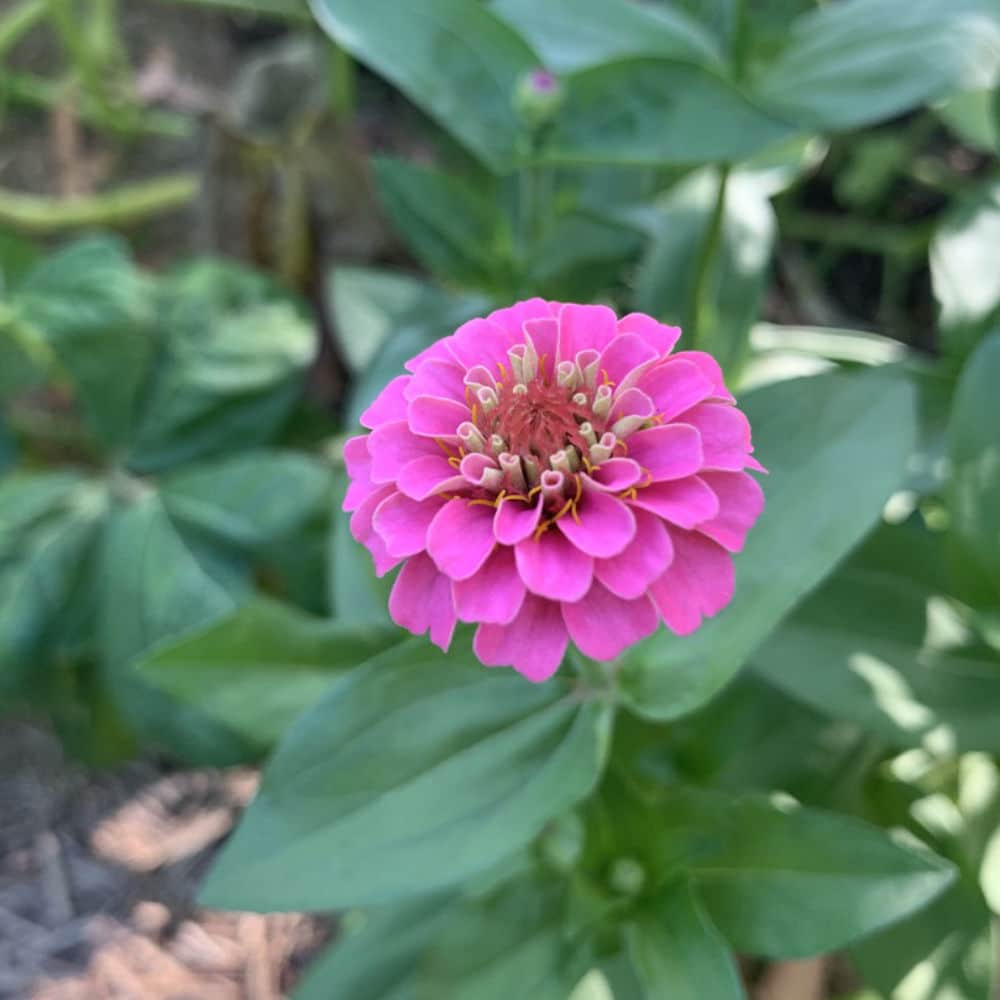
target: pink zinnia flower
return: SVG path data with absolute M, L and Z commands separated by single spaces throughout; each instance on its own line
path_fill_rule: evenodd
M 447 649 L 457 620 L 476 624 L 475 653 L 486 666 L 510 665 L 534 682 L 546 679 L 558 668 L 570 639 L 589 657 L 606 661 L 657 629 L 660 618 L 677 634 L 688 634 L 730 602 L 735 582 L 732 558 L 764 506 L 761 487 L 743 469 L 763 470 L 753 457 L 749 424 L 725 386 L 719 366 L 709 354 L 693 351 L 670 354 L 681 332 L 636 312 L 619 320 L 606 306 L 565 305 L 533 299 L 468 322 L 412 359 L 360 418 L 371 433 L 348 440 L 344 453 L 351 482 L 345 503 L 354 537 L 371 551 L 379 576 L 403 562 L 388 605 L 395 623 Z

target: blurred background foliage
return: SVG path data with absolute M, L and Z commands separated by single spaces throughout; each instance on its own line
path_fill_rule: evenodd
M 649 0 L 315 0 L 311 10 L 297 0 L 7 0 L 0 14 L 0 690 L 5 709 L 49 718 L 75 753 L 101 765 L 151 750 L 194 765 L 257 761 L 283 739 L 257 806 L 209 885 L 212 901 L 255 908 L 337 908 L 382 901 L 385 875 L 440 894 L 378 911 L 302 983 L 303 1000 L 343 982 L 350 998 L 501 996 L 515 975 L 560 1000 L 593 968 L 575 997 L 740 996 L 723 938 L 744 955 L 795 956 L 847 946 L 865 996 L 897 1000 L 988 1000 L 997 986 L 1000 897 L 1000 245 L 1000 5 L 994 0 Z M 526 857 L 456 903 L 453 856 L 428 846 L 419 879 L 398 846 L 378 839 L 352 859 L 355 891 L 294 877 L 345 844 L 334 795 L 329 817 L 279 795 L 280 775 L 337 765 L 341 722 L 370 703 L 374 672 L 354 668 L 378 654 L 386 699 L 411 697 L 393 672 L 428 653 L 389 628 L 385 592 L 339 516 L 340 444 L 364 407 L 410 356 L 469 317 L 526 296 L 605 302 L 683 325 L 686 345 L 715 353 L 753 421 L 769 505 L 738 564 L 737 600 L 693 638 L 657 635 L 626 657 L 609 768 L 580 812 L 556 817 L 586 795 L 602 768 L 561 774 L 562 794 L 496 814 Z M 750 792 L 779 793 L 920 842 L 955 867 L 954 883 L 929 906 L 903 870 L 863 873 L 870 827 L 823 828 L 809 813 L 790 831 Z M 754 844 L 732 843 L 727 863 L 775 871 L 745 898 L 697 867 L 699 854 L 654 806 L 666 796 L 675 827 L 756 830 Z M 581 761 L 601 757 L 606 725 L 594 712 L 553 728 L 550 742 Z M 497 680 L 489 696 L 511 713 L 546 710 L 548 697 Z M 433 773 L 456 734 L 435 716 L 417 757 Z M 269 867 L 258 857 L 280 800 L 289 857 Z M 565 887 L 575 919 L 603 931 L 565 955 Z M 623 857 L 662 877 L 655 893 L 632 883 Z M 835 881 L 782 868 L 794 850 Z M 651 841 L 669 843 L 685 862 L 647 856 Z M 812 900 L 812 915 L 783 911 L 790 895 Z M 301 849 L 290 832 L 298 825 L 324 834 Z M 503 860 L 484 847 L 469 872 Z M 687 968 L 662 959 L 686 941 Z

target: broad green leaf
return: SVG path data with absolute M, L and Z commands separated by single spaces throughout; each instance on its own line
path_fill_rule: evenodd
M 153 647 L 231 613 L 247 589 L 245 569 L 232 554 L 195 533 L 184 532 L 172 521 L 155 492 L 114 513 L 105 533 L 100 571 L 101 588 L 97 627 L 105 680 L 119 710 L 138 733 L 194 763 L 224 764 L 244 760 L 251 756 L 248 745 L 197 708 L 181 706 L 157 690 L 135 671 L 136 660 Z
M 990 914 L 982 899 L 962 884 L 955 886 L 930 906 L 909 919 L 852 947 L 850 957 L 865 981 L 893 1000 L 987 1000 L 991 996 L 993 946 L 990 930 Z
M 527 269 L 536 294 L 557 301 L 583 301 L 594 297 L 595 293 L 612 289 L 621 279 L 622 271 L 641 245 L 641 238 L 635 231 L 612 221 L 590 217 L 583 214 L 571 214 L 554 219 L 535 244 Z
M 517 994 L 537 1000 L 566 1000 L 591 962 L 587 940 L 574 940 L 565 927 L 566 893 L 563 885 L 550 885 L 533 874 L 510 882 L 488 897 L 459 903 L 452 911 L 418 968 L 415 996 L 422 1000 L 452 997 L 473 1000 L 507 1000 Z
M 74 606 L 106 507 L 106 495 L 95 485 L 80 481 L 63 494 L 54 493 L 59 478 L 22 476 L 0 484 L 0 688 L 15 688 L 27 684 L 43 688 L 48 680 L 44 675 L 45 656 L 63 637 L 67 619 L 73 618 Z M 40 503 L 31 513 L 21 505 L 33 495 Z M 70 485 L 68 476 L 61 485 Z
M 230 457 L 204 463 L 169 476 L 162 485 L 161 497 L 167 512 L 178 521 L 204 529 L 209 534 L 239 546 L 256 547 L 277 541 L 292 532 L 317 511 L 330 497 L 332 477 L 328 468 L 320 461 L 302 453 L 262 449 L 238 453 Z
M 202 336 L 196 338 L 189 329 L 168 329 L 166 351 L 151 387 L 133 443 L 129 466 L 142 474 L 232 450 L 267 444 L 286 418 L 301 391 L 305 370 L 316 350 L 316 332 L 294 307 L 285 303 L 268 303 L 216 317 L 204 315 Z
M 1000 150 L 1000 123 L 995 112 L 996 89 L 979 89 L 953 95 L 935 106 L 935 111 L 961 141 L 984 153 L 993 154 Z
M 14 463 L 16 456 L 16 443 L 10 433 L 5 422 L 0 414 L 0 473 L 3 473 L 8 467 Z
M 326 297 L 336 323 L 336 335 L 348 363 L 354 372 L 363 372 L 377 356 L 384 343 L 396 332 L 394 328 L 399 318 L 420 305 L 429 291 L 424 281 L 404 273 L 363 267 L 346 266 L 334 268 L 327 276 Z
M 749 330 L 758 317 L 767 278 L 775 234 L 775 218 L 765 190 L 752 175 L 732 174 L 727 181 L 720 228 L 711 254 L 700 303 L 694 301 L 700 257 L 712 228 L 719 192 L 719 172 L 711 167 L 686 177 L 657 204 L 659 218 L 651 243 L 636 276 L 635 308 L 681 326 L 691 335 L 697 330 L 697 346 L 713 354 L 728 372 L 735 372 L 749 351 Z
M 955 578 L 970 601 L 988 608 L 1000 607 L 1000 422 L 997 418 L 996 387 L 1000 378 L 1000 332 L 994 332 L 980 344 L 963 369 L 953 405 L 948 441 L 948 452 L 953 470 L 947 499 L 951 518 L 952 562 Z
M 483 4 L 456 0 L 424 0 L 420 3 L 399 4 L 394 0 L 311 0 L 313 13 L 322 28 L 343 49 L 397 86 L 412 101 L 432 117 L 487 166 L 498 173 L 511 169 L 517 156 L 522 130 L 511 101 L 519 78 L 540 62 L 522 38 Z
M 147 280 L 136 270 L 124 245 L 115 240 L 94 237 L 68 246 L 38 265 L 20 284 L 15 302 L 22 320 L 40 332 L 71 379 L 88 423 L 103 443 L 114 448 L 123 444 L 131 433 L 140 392 L 147 377 L 155 344 L 151 327 L 152 305 Z
M 258 598 L 219 621 L 167 645 L 158 646 L 137 668 L 145 678 L 180 702 L 200 709 L 254 746 L 267 750 L 280 738 L 299 713 L 317 701 L 337 677 L 371 658 L 402 638 L 399 630 L 318 619 L 279 603 Z
M 326 697 L 295 724 L 267 766 L 260 793 L 215 866 L 202 893 L 206 904 L 248 909 L 328 909 L 393 901 L 453 886 L 517 851 L 539 833 L 545 822 L 585 796 L 597 780 L 604 759 L 609 719 L 607 709 L 593 702 L 582 703 L 562 678 L 535 687 L 511 672 L 483 670 L 463 637 L 446 656 L 421 639 L 401 644 L 338 681 Z
M 745 996 L 730 948 L 709 919 L 687 882 L 679 882 L 645 905 L 626 929 L 627 942 L 633 964 L 650 1000 L 668 997 L 672 1000 L 702 1000 L 708 996 L 716 1000 L 739 1000 Z
M 414 974 L 426 950 L 448 920 L 450 897 L 433 896 L 390 907 L 377 909 L 363 916 L 361 928 L 353 930 L 349 927 L 342 940 L 338 938 L 308 969 L 295 991 L 293 1000 L 330 1000 L 332 986 L 350 1000 L 418 1000 L 417 987 Z
M 346 474 L 342 474 L 337 492 L 338 502 L 329 527 L 327 571 L 327 610 L 336 618 L 357 624 L 386 625 L 390 623 L 387 607 L 390 588 L 386 579 L 380 581 L 376 575 L 369 551 L 354 539 L 350 532 L 350 516 L 339 509 L 347 486 Z
M 781 113 L 812 129 L 848 129 L 887 118 L 954 91 L 990 85 L 996 74 L 1000 49 L 1000 23 L 987 0 L 954 0 L 946 4 L 936 0 L 845 0 L 802 15 L 792 23 L 786 46 L 766 67 L 756 82 L 756 94 Z
M 647 166 L 731 161 L 746 158 L 795 133 L 795 127 L 762 108 L 731 83 L 708 69 L 673 61 L 637 58 L 611 63 L 576 73 L 567 82 L 567 99 L 552 127 L 552 134 L 539 154 L 543 162 L 571 165 L 596 164 Z
M 24 277 L 35 267 L 40 257 L 40 252 L 35 245 L 11 232 L 0 231 L 0 299 L 10 296 Z
M 501 18 L 522 34 L 538 53 L 547 69 L 560 73 L 569 73 L 629 57 L 652 56 L 696 63 L 721 64 L 722 58 L 719 47 L 703 27 L 678 10 L 621 0 L 547 0 L 543 4 L 527 0 L 493 0 L 491 6 Z
M 736 584 L 733 602 L 692 636 L 678 638 L 664 630 L 634 647 L 626 656 L 621 679 L 623 695 L 636 711 L 651 718 L 672 720 L 700 706 L 722 688 L 785 615 L 826 577 L 875 524 L 884 504 L 899 482 L 915 439 L 914 393 L 908 381 L 897 370 L 884 368 L 849 374 L 837 372 L 770 385 L 750 394 L 741 402 L 753 428 L 757 456 L 771 474 L 762 480 L 767 505 L 736 561 Z
M 804 808 L 777 805 L 766 798 L 678 789 L 665 797 L 661 805 L 663 827 L 659 842 L 664 855 L 689 873 L 708 914 L 734 948 L 757 955 L 783 958 L 802 957 L 830 951 L 907 917 L 939 896 L 953 880 L 954 868 L 935 856 L 897 843 L 882 830 L 847 817 Z
M 989 262 L 994 248 L 1000 241 L 1000 183 L 985 184 L 956 204 L 940 222 L 931 245 L 930 260 L 934 293 L 941 310 L 940 316 L 946 346 L 963 354 L 974 346 L 983 327 L 1000 314 L 1000 277 Z
M 435 169 L 388 157 L 377 157 L 374 162 L 375 175 L 383 207 L 397 230 L 423 265 L 443 279 L 474 287 L 492 288 L 505 293 L 511 289 L 513 237 L 495 199 L 474 189 L 462 180 Z
M 932 732 L 940 739 L 945 730 L 956 748 L 1000 751 L 1000 728 L 997 724 L 997 707 L 1000 703 L 1000 659 L 986 647 L 970 644 L 963 624 L 951 608 L 941 586 L 929 586 L 898 559 L 880 561 L 864 550 L 833 576 L 777 629 L 753 656 L 754 670 L 781 690 L 829 716 L 855 723 L 895 746 L 920 746 Z M 922 553 L 939 542 L 922 540 L 918 532 L 902 527 L 882 531 L 903 536 L 898 544 Z

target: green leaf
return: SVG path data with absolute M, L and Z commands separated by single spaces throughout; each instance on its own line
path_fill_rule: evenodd
M 230 553 L 196 534 L 183 531 L 171 520 L 158 495 L 150 492 L 131 506 L 114 513 L 106 530 L 101 561 L 99 606 L 97 627 L 105 682 L 121 714 L 145 739 L 160 743 L 184 759 L 196 763 L 221 764 L 239 762 L 254 756 L 247 744 L 195 707 L 181 706 L 156 689 L 134 670 L 137 659 L 158 643 L 171 640 L 232 612 L 247 590 L 246 568 Z
M 997 70 L 1000 23 L 985 0 L 958 0 L 945 4 L 935 0 L 846 0 L 802 15 L 793 22 L 786 47 L 772 60 L 756 82 L 756 93 L 771 106 L 807 127 L 826 130 L 851 128 L 888 118 L 954 91 L 989 85 Z
M 455 907 L 419 967 L 416 996 L 423 1000 L 454 996 L 474 1000 L 506 1000 L 517 993 L 536 1000 L 566 1000 L 590 964 L 588 942 L 574 940 L 566 930 L 566 887 L 546 883 L 533 874 L 510 882 L 486 898 L 467 901 Z
M 403 273 L 364 267 L 345 266 L 332 269 L 327 276 L 326 297 L 336 324 L 336 337 L 353 372 L 363 372 L 376 358 L 383 345 L 394 333 L 397 319 L 418 307 L 431 292 L 424 281 Z
M 175 473 L 164 481 L 161 492 L 162 501 L 168 513 L 181 522 L 204 529 L 208 533 L 238 546 L 257 547 L 277 541 L 291 533 L 317 511 L 330 496 L 331 471 L 319 460 L 297 452 L 273 450 L 251 450 Z
M 1000 732 L 995 705 L 1000 704 L 1000 657 L 967 641 L 966 629 L 950 607 L 942 587 L 929 587 L 898 561 L 877 561 L 863 551 L 822 586 L 767 640 L 754 656 L 754 670 L 786 693 L 832 717 L 856 723 L 894 746 L 921 746 L 931 732 L 940 738 L 945 731 L 958 750 L 977 749 L 1000 752 Z M 906 527 L 882 530 L 903 535 L 916 554 L 934 545 Z
M 48 680 L 44 673 L 46 655 L 57 645 L 67 619 L 72 617 L 79 590 L 106 507 L 106 496 L 95 485 L 67 476 L 50 475 L 32 476 L 11 476 L 0 485 L 0 688 L 15 689 L 27 684 L 42 689 Z M 38 506 L 25 508 L 34 499 Z
M 701 1000 L 707 996 L 717 1000 L 739 1000 L 745 996 L 730 948 L 704 912 L 687 882 L 680 882 L 666 890 L 642 909 L 634 922 L 626 927 L 626 937 L 631 958 L 648 997 L 652 1000 L 669 997 L 673 1000 Z
M 39 330 L 72 380 L 88 423 L 102 442 L 111 447 L 121 446 L 131 433 L 139 395 L 148 374 L 155 343 L 151 329 L 151 301 L 147 282 L 134 266 L 123 243 L 105 238 L 93 238 L 70 245 L 36 267 L 21 283 L 15 301 L 23 321 Z
M 885 996 L 908 1000 L 983 1000 L 991 996 L 993 969 L 990 914 L 981 897 L 961 883 L 955 886 L 929 907 L 907 920 L 852 947 L 850 957 L 865 981 Z
M 400 640 L 399 630 L 316 619 L 280 603 L 259 599 L 208 626 L 167 645 L 161 645 L 139 664 L 139 673 L 180 702 L 198 708 L 253 745 L 267 750 L 280 738 L 299 713 L 317 701 L 336 678 Z
M 714 251 L 709 259 L 707 277 L 700 302 L 694 302 L 700 253 L 712 229 L 719 189 L 719 171 L 708 167 L 684 179 L 657 204 L 658 217 L 652 242 L 636 276 L 635 308 L 691 330 L 697 329 L 698 347 L 712 353 L 728 372 L 736 371 L 749 349 L 749 329 L 758 317 L 767 278 L 775 234 L 775 217 L 764 187 L 752 175 L 732 174 L 727 180 L 720 228 Z
M 994 110 L 996 90 L 991 88 L 968 91 L 953 95 L 935 106 L 935 111 L 962 142 L 983 153 L 994 154 L 1000 149 L 1000 124 Z
M 0 414 L 0 473 L 3 473 L 8 467 L 14 463 L 16 456 L 16 442 L 9 432 L 6 423 Z
M 328 610 L 335 617 L 358 624 L 389 625 L 390 621 L 387 609 L 389 593 L 388 581 L 381 581 L 376 577 L 370 553 L 350 534 L 350 516 L 340 511 L 340 503 L 346 491 L 347 483 L 346 475 L 341 475 L 337 492 L 338 502 L 330 524 L 327 569 Z
M 546 68 L 554 72 L 569 73 L 629 57 L 654 56 L 702 64 L 723 62 L 720 49 L 709 33 L 677 9 L 636 4 L 627 0 L 547 0 L 543 4 L 530 0 L 493 0 L 492 7 L 501 18 L 521 33 L 540 55 Z
M 375 910 L 362 917 L 362 926 L 356 930 L 348 929 L 343 941 L 339 939 L 310 966 L 294 993 L 294 1000 L 330 1000 L 331 985 L 350 1000 L 417 1000 L 416 986 L 413 976 L 426 950 L 448 920 L 450 897 L 435 896 Z
M 803 957 L 830 951 L 902 919 L 934 900 L 953 881 L 954 869 L 936 856 L 901 845 L 877 828 L 843 816 L 790 806 L 780 807 L 766 798 L 755 796 L 732 797 L 694 789 L 673 791 L 662 803 L 661 849 L 680 867 L 687 870 L 712 920 L 735 949 L 757 955 L 781 958 Z
M 664 60 L 637 58 L 611 63 L 576 73 L 567 82 L 567 100 L 552 127 L 552 133 L 539 155 L 543 162 L 571 165 L 596 164 L 650 166 L 742 160 L 793 134 L 796 128 L 755 103 L 731 83 L 705 68 Z
M 940 307 L 940 321 L 944 330 L 944 346 L 962 354 L 967 353 L 977 342 L 984 326 L 1000 315 L 1000 277 L 989 262 L 993 249 L 1000 241 L 1000 184 L 988 183 L 960 201 L 944 216 L 935 233 L 930 250 L 930 262 L 934 293 Z
M 139 473 L 157 472 L 180 463 L 269 442 L 286 417 L 301 391 L 305 370 L 316 350 L 316 339 L 313 327 L 288 303 L 268 303 L 216 317 L 205 313 L 200 337 L 186 328 L 174 327 L 147 399 L 133 444 L 129 466 Z
M 495 199 L 470 187 L 462 180 L 437 170 L 389 157 L 377 157 L 374 162 L 375 175 L 382 204 L 391 221 L 422 264 L 443 279 L 475 287 L 509 289 L 511 284 L 513 237 Z
M 20 282 L 36 265 L 40 257 L 40 252 L 34 244 L 13 233 L 0 230 L 0 297 L 6 297 L 12 294 Z
M 994 332 L 980 344 L 963 369 L 954 400 L 949 431 L 949 455 L 953 470 L 947 500 L 951 518 L 952 566 L 956 579 L 969 601 L 990 608 L 1000 607 L 1000 422 L 997 418 L 996 387 L 1000 378 L 1000 332 Z
M 312 10 L 321 27 L 346 51 L 390 81 L 492 170 L 502 173 L 513 166 L 522 132 L 512 101 L 519 78 L 540 62 L 525 42 L 483 4 L 456 0 L 423 0 L 418 4 L 400 4 L 392 0 L 312 0 Z
M 538 834 L 545 822 L 585 796 L 597 779 L 604 759 L 609 721 L 607 709 L 595 703 L 581 703 L 562 678 L 536 687 L 512 673 L 483 670 L 462 638 L 447 657 L 420 639 L 396 647 L 340 680 L 323 700 L 295 724 L 267 766 L 260 793 L 210 875 L 203 893 L 206 904 L 248 909 L 328 909 L 392 901 L 453 886 L 511 854 Z
M 753 427 L 756 454 L 771 472 L 762 483 L 767 505 L 736 561 L 736 594 L 730 606 L 693 635 L 680 639 L 663 630 L 626 653 L 621 679 L 623 696 L 638 713 L 656 719 L 674 719 L 706 702 L 726 684 L 779 621 L 843 559 L 876 522 L 887 499 L 900 480 L 915 439 L 914 393 L 908 381 L 897 371 L 883 368 L 854 374 L 832 373 L 770 385 L 751 393 L 742 403 Z

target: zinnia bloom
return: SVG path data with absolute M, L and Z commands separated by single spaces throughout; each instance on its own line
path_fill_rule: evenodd
M 510 665 L 534 682 L 544 680 L 558 668 L 570 639 L 586 656 L 606 661 L 657 629 L 660 619 L 677 634 L 690 634 L 731 600 L 734 584 L 733 558 L 763 507 L 762 489 L 744 469 L 763 470 L 752 456 L 750 425 L 726 388 L 718 365 L 710 355 L 695 351 L 671 353 L 681 331 L 637 312 L 618 319 L 611 308 L 530 300 L 470 321 L 408 362 L 360 419 L 371 433 L 349 439 L 344 454 L 351 483 L 344 504 L 354 537 L 370 550 L 380 576 L 402 562 L 388 605 L 395 623 L 448 649 L 457 620 L 478 624 L 473 648 L 486 666 Z

